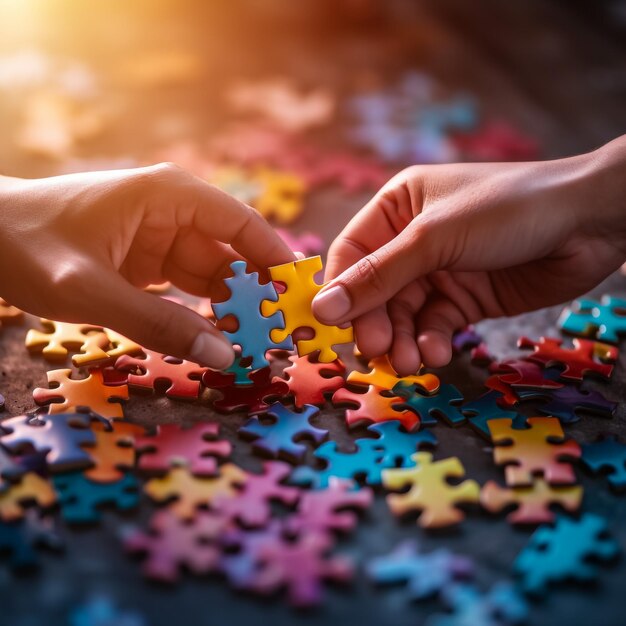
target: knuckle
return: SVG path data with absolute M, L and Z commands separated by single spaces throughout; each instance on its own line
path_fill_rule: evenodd
M 370 254 L 358 261 L 355 265 L 354 272 L 358 282 L 366 284 L 377 293 L 383 293 L 386 288 L 386 284 L 384 280 L 380 259 L 374 254 Z

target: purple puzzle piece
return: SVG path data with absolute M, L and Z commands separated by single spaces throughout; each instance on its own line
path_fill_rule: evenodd
M 476 347 L 483 343 L 483 339 L 475 330 L 473 326 L 467 326 L 467 327 L 455 333 L 452 339 L 452 345 L 454 353 L 459 353 L 464 350 Z

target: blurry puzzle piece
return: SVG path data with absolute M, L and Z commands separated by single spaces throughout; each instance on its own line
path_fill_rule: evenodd
M 27 515 L 24 520 L 9 522 L 0 522 L 0 553 L 7 557 L 9 566 L 16 571 L 20 571 L 37 567 L 40 562 L 36 548 L 42 547 L 56 551 L 62 550 L 62 542 L 52 525 L 36 517 Z
M 626 488 L 626 445 L 622 443 L 614 436 L 605 436 L 598 441 L 590 444 L 584 444 L 582 447 L 582 455 L 581 459 L 584 465 L 595 474 L 601 473 L 605 475 L 611 487 L 620 490 Z
M 454 143 L 468 159 L 482 162 L 505 161 L 520 161 L 537 159 L 540 153 L 540 147 L 538 142 L 535 138 L 524 134 L 518 129 L 508 122 L 503 120 L 494 120 L 486 123 L 481 127 L 470 133 L 460 133 L 454 136 Z
M 22 324 L 24 317 L 24 313 L 19 309 L 9 304 L 4 299 L 0 298 L 0 330 L 3 325 L 13 325 Z
M 6 490 L 0 493 L 0 520 L 7 522 L 21 519 L 24 515 L 25 507 L 32 502 L 40 508 L 47 508 L 52 506 L 57 500 L 56 495 L 49 481 L 32 472 L 28 472 L 22 476 L 18 483 L 13 484 Z
M 254 179 L 260 184 L 261 192 L 253 203 L 253 207 L 266 219 L 274 219 L 281 224 L 288 224 L 294 221 L 302 212 L 304 205 L 304 196 L 308 187 L 303 178 L 294 173 L 266 168 L 262 168 L 255 171 Z
M 299 234 L 295 234 L 286 229 L 281 228 L 277 228 L 276 231 L 281 238 L 293 252 L 302 252 L 306 257 L 321 254 L 324 248 L 324 240 L 319 236 L 309 231 Z
M 605 294 L 599 302 L 587 299 L 577 299 L 567 308 L 562 313 L 558 323 L 560 328 L 567 333 L 593 337 L 598 340 L 617 344 L 621 336 L 626 335 L 626 300 Z

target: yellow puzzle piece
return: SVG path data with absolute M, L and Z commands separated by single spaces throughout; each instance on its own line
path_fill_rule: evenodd
M 401 384 L 407 386 L 416 385 L 428 393 L 434 393 L 439 389 L 440 381 L 438 377 L 430 373 L 422 374 L 417 374 L 401 377 L 394 370 L 387 356 L 382 356 L 371 360 L 368 365 L 372 371 L 365 373 L 354 370 L 347 377 L 347 383 L 367 385 L 373 385 L 381 390 L 392 390 L 396 384 Z
M 256 199 L 252 204 L 257 211 L 266 218 L 274 218 L 282 224 L 287 224 L 292 222 L 299 216 L 303 209 L 304 197 L 307 187 L 305 181 L 300 177 L 292 173 L 263 168 L 256 172 L 254 179 L 260 186 L 260 191 Z
M 22 518 L 24 514 L 24 505 L 29 502 L 35 502 L 39 507 L 44 508 L 52 506 L 56 501 L 56 494 L 51 484 L 45 479 L 33 472 L 29 472 L 23 476 L 19 482 L 10 486 L 6 491 L 0 492 L 0 518 L 4 521 L 10 521 Z

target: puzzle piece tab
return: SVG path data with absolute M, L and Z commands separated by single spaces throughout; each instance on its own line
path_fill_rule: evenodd
M 264 301 L 261 306 L 261 311 L 264 316 L 269 316 L 281 310 L 285 320 L 285 330 L 272 330 L 271 337 L 273 341 L 279 343 L 299 329 L 307 328 L 315 334 L 312 339 L 301 339 L 296 342 L 299 356 L 303 356 L 319 350 L 319 362 L 333 362 L 339 357 L 332 346 L 353 342 L 353 331 L 351 327 L 344 329 L 323 324 L 316 319 L 312 312 L 312 301 L 321 288 L 314 280 L 315 275 L 322 270 L 321 257 L 317 256 L 269 268 L 271 279 L 285 285 L 285 291 L 278 296 L 278 302 Z
M 503 397 L 502 393 L 495 391 L 489 391 L 476 399 L 464 404 L 460 407 L 461 412 L 469 416 L 469 424 L 475 431 L 486 439 L 491 440 L 489 432 L 488 424 L 491 420 L 496 419 L 508 418 L 513 420 L 513 428 L 524 428 L 526 421 L 526 417 L 518 412 L 511 410 L 502 408 L 499 403 Z
M 607 436 L 597 442 L 586 444 L 582 446 L 582 455 L 581 459 L 585 466 L 589 468 L 593 473 L 605 473 L 610 486 L 618 490 L 626 488 L 626 445 L 618 441 L 616 437 L 612 436 Z
M 407 409 L 419 416 L 421 424 L 428 425 L 436 425 L 438 416 L 443 418 L 448 425 L 455 426 L 465 422 L 466 418 L 460 410 L 460 405 L 463 400 L 463 396 L 455 386 L 448 384 L 441 385 L 434 395 L 422 395 L 418 390 L 416 385 L 407 386 L 401 382 L 393 388 L 392 392 L 403 399 L 395 408 L 399 409 Z
M 570 307 L 564 310 L 558 322 L 561 329 L 568 333 L 576 335 L 591 336 L 598 340 L 617 344 L 621 336 L 626 335 L 626 300 L 608 295 L 603 295 L 600 302 L 587 299 L 575 300 Z
M 393 514 L 399 516 L 416 511 L 421 512 L 417 523 L 424 528 L 438 528 L 456 524 L 464 519 L 464 514 L 456 505 L 463 503 L 478 503 L 480 487 L 474 480 L 466 480 L 453 486 L 447 482 L 448 478 L 463 478 L 465 471 L 459 459 L 455 457 L 433 462 L 431 452 L 419 452 L 411 456 L 416 467 L 387 469 L 382 472 L 383 485 L 388 489 L 402 489 L 409 486 L 407 493 L 387 495 L 387 502 Z
M 88 354 L 95 359 L 92 352 L 108 357 L 102 349 L 108 347 L 109 341 L 101 327 L 85 324 L 76 324 L 53 321 L 41 317 L 40 322 L 43 328 L 43 332 L 35 329 L 30 329 L 26 336 L 25 345 L 31 353 L 41 353 L 49 362 L 64 361 L 67 357 L 70 351 L 76 352 L 80 351 L 84 354 Z

